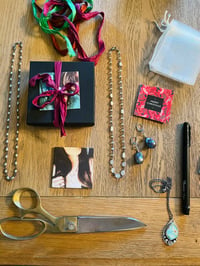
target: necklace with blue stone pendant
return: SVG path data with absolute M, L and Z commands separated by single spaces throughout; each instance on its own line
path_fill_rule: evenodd
M 178 236 L 179 233 L 178 228 L 174 220 L 173 215 L 169 206 L 170 191 L 172 186 L 172 179 L 169 177 L 168 176 L 166 180 L 160 179 L 154 179 L 149 182 L 149 185 L 152 190 L 157 193 L 167 193 L 167 208 L 169 219 L 169 220 L 165 226 L 164 227 L 162 233 L 162 238 L 165 244 L 169 246 L 173 245 L 177 240 Z
M 108 71 L 109 93 L 109 126 L 110 148 L 109 161 L 110 171 L 112 175 L 113 176 L 117 179 L 119 179 L 125 176 L 126 158 L 125 153 L 126 149 L 125 144 L 125 137 L 124 118 L 123 97 L 122 73 L 122 66 L 121 55 L 120 50 L 116 47 L 112 47 L 108 52 Z M 114 133 L 113 112 L 113 80 L 112 53 L 116 53 L 117 77 L 118 81 L 117 92 L 119 95 L 119 122 L 120 140 L 119 144 L 121 149 L 121 159 L 120 166 L 118 172 L 117 172 L 115 168 L 116 166 L 114 160 L 115 148 Z

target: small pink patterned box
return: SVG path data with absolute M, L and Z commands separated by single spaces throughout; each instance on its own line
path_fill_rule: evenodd
M 161 123 L 165 123 L 169 121 L 170 119 L 170 114 L 171 108 L 174 92 L 173 90 L 162 88 L 156 87 L 152 87 L 145 85 L 140 85 L 139 88 L 139 92 L 134 112 L 134 115 L 137 116 L 161 122 Z

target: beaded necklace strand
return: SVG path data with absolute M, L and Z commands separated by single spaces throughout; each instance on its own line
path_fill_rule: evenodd
M 122 74 L 122 64 L 120 50 L 116 47 L 112 47 L 108 52 L 108 68 L 109 92 L 109 96 L 110 100 L 109 105 L 109 126 L 110 148 L 110 156 L 109 160 L 110 170 L 111 174 L 117 179 L 121 178 L 125 175 L 126 159 L 125 153 L 126 149 L 125 144 L 125 137 L 124 118 L 123 99 L 123 95 Z M 121 169 L 117 173 L 114 167 L 115 165 L 114 158 L 115 148 L 115 144 L 113 132 L 114 131 L 113 116 L 113 89 L 112 58 L 112 53 L 115 52 L 116 54 L 117 65 L 118 75 L 118 82 L 119 98 L 119 102 L 120 108 L 119 106 L 120 124 L 120 136 L 121 158 Z
M 17 167 L 18 149 L 19 126 L 20 118 L 19 106 L 20 102 L 20 95 L 21 75 L 22 55 L 22 46 L 23 48 L 22 42 L 15 42 L 12 48 L 11 62 L 10 67 L 9 87 L 8 104 L 7 109 L 6 128 L 4 146 L 4 157 L 3 172 L 6 180 L 8 181 L 12 181 L 16 176 L 18 171 Z M 17 83 L 16 104 L 16 127 L 14 145 L 14 150 L 12 162 L 13 167 L 13 171 L 12 175 L 8 175 L 8 163 L 7 165 L 8 159 L 9 147 L 8 142 L 9 144 L 10 121 L 12 102 L 13 81 L 13 69 L 15 60 L 15 56 L 16 48 L 19 47 L 18 69 L 17 72 Z

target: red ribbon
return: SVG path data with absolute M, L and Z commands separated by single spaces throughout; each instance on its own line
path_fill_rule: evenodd
M 35 106 L 42 109 L 43 108 L 49 104 L 53 103 L 54 101 L 54 119 L 53 123 L 55 127 L 60 127 L 61 131 L 61 136 L 66 136 L 64 125 L 67 114 L 67 101 L 68 97 L 72 96 L 79 93 L 80 89 L 79 86 L 75 83 L 68 83 L 64 85 L 64 86 L 60 88 L 60 79 L 61 75 L 62 63 L 60 62 L 56 62 L 54 63 L 55 73 L 55 81 L 53 80 L 52 79 L 50 75 L 46 73 L 44 74 L 38 74 L 31 78 L 29 82 L 31 86 L 35 86 L 37 80 L 41 80 L 49 87 L 53 88 L 53 90 L 46 91 L 35 97 L 32 102 L 34 106 Z M 48 96 L 52 96 L 52 98 L 48 101 L 41 105 L 37 104 L 39 99 Z M 73 93 L 72 91 L 71 93 L 72 89 L 73 87 Z
M 63 19 L 68 22 L 70 26 L 68 30 L 68 36 L 71 42 L 72 43 L 73 43 L 76 48 L 78 52 L 78 59 L 84 61 L 90 62 L 94 62 L 95 64 L 96 65 L 102 53 L 104 52 L 105 48 L 104 42 L 101 39 L 101 32 L 102 26 L 104 22 L 104 13 L 102 12 L 97 12 L 83 13 L 80 7 L 80 5 L 76 4 L 77 15 L 76 19 L 79 21 L 80 20 L 88 20 L 97 16 L 97 15 L 101 15 L 102 16 L 102 20 L 97 32 L 97 36 L 98 46 L 99 51 L 96 55 L 89 57 L 88 56 L 82 47 L 80 43 L 80 39 L 78 33 L 77 26 L 78 28 L 79 24 L 74 24 L 69 20 L 67 16 L 62 16 Z M 54 13 L 54 16 L 61 16 L 59 15 L 58 15 Z M 57 40 L 54 40 L 53 43 L 55 42 Z

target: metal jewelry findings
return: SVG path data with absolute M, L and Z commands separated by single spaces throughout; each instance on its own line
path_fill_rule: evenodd
M 154 139 L 146 136 L 144 130 L 144 128 L 142 124 L 136 124 L 136 130 L 139 132 L 143 134 L 145 144 L 147 148 L 154 149 L 156 147 L 156 143 Z
M 134 155 L 134 159 L 137 165 L 138 164 L 142 164 L 144 160 L 144 158 L 142 152 L 141 153 L 137 144 L 137 137 L 132 137 L 130 140 L 130 144 L 132 145 L 133 149 L 137 150 L 136 151 Z
M 160 179 L 154 179 L 149 182 L 149 185 L 152 190 L 156 193 L 167 193 L 167 208 L 169 219 L 169 220 L 165 226 L 164 227 L 162 233 L 162 238 L 165 244 L 169 246 L 173 245 L 176 241 L 179 233 L 178 228 L 174 220 L 173 215 L 170 209 L 169 204 L 170 191 L 172 186 L 172 179 L 169 177 L 168 176 L 166 180 Z
M 22 46 L 23 48 L 22 42 L 15 42 L 12 48 L 11 60 L 10 71 L 8 97 L 8 102 L 7 111 L 5 139 L 4 144 L 5 142 L 4 151 L 4 157 L 3 172 L 6 180 L 9 181 L 13 180 L 16 176 L 18 170 L 17 168 L 18 148 L 19 125 L 20 119 L 19 105 L 20 103 L 20 95 L 21 75 L 22 55 Z M 8 146 L 9 140 L 10 119 L 11 113 L 11 106 L 13 106 L 12 101 L 13 81 L 13 69 L 15 60 L 15 56 L 16 48 L 19 47 L 18 67 L 17 76 L 17 83 L 16 88 L 17 86 L 16 99 L 16 127 L 14 143 L 14 149 L 12 163 L 13 167 L 13 171 L 12 176 L 8 175 L 8 160 L 9 144 Z
M 126 159 L 125 153 L 126 149 L 125 144 L 125 137 L 124 118 L 123 97 L 122 73 L 122 66 L 121 55 L 119 49 L 116 47 L 112 47 L 108 52 L 108 70 L 109 92 L 109 125 L 110 147 L 110 156 L 109 160 L 110 170 L 111 174 L 117 179 L 121 178 L 125 175 Z M 116 52 L 117 68 L 118 89 L 119 91 L 119 124 L 120 136 L 121 158 L 121 164 L 119 172 L 116 172 L 115 168 L 114 167 L 114 150 L 115 152 L 114 145 L 115 145 L 113 131 L 114 131 L 113 118 L 113 76 L 112 71 L 113 73 L 112 66 L 112 53 Z

